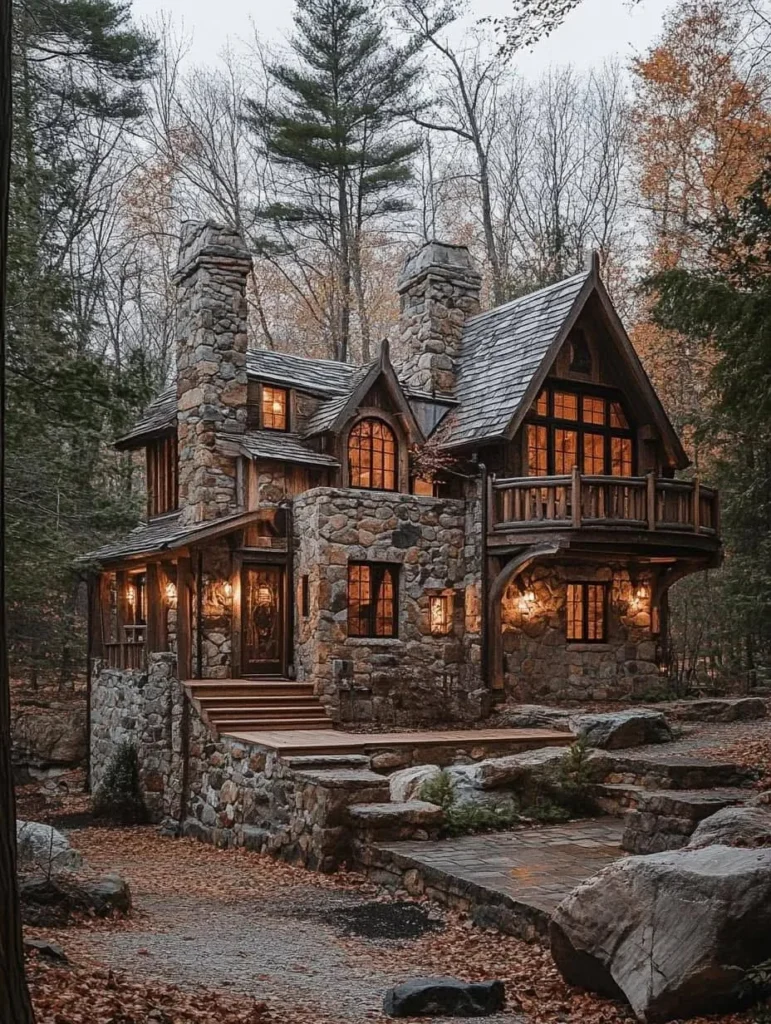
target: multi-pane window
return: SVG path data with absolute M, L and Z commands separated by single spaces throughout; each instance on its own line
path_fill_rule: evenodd
M 382 563 L 350 562 L 348 568 L 348 635 L 354 637 L 396 637 L 398 632 L 397 617 L 397 579 L 398 567 Z
M 147 447 L 147 478 L 148 516 L 153 517 L 175 510 L 178 506 L 178 484 L 177 439 L 176 434 L 151 442 Z
M 261 426 L 266 429 L 282 431 L 288 430 L 288 393 L 287 389 L 263 385 L 261 397 Z
M 582 583 L 567 584 L 567 640 L 591 643 L 606 641 L 606 629 L 608 586 L 604 583 Z
M 386 490 L 396 490 L 397 482 L 397 444 L 395 435 L 387 423 L 378 419 L 370 418 L 362 420 L 355 424 L 349 435 L 348 450 L 349 480 L 352 487 Z
M 526 427 L 528 475 L 568 475 L 577 466 L 584 475 L 632 476 L 634 472 L 634 453 L 633 436 L 624 409 L 618 400 L 599 393 L 575 390 L 556 385 L 550 385 L 541 390 L 531 409 Z

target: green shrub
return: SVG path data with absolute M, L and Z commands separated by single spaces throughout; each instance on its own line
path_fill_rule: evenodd
M 489 799 L 483 804 L 463 801 L 459 802 L 452 777 L 447 771 L 443 770 L 438 775 L 425 781 L 419 791 L 420 799 L 441 806 L 445 816 L 444 834 L 453 836 L 505 829 L 522 821 L 517 801 L 510 797 L 504 797 L 492 803 Z
M 597 813 L 597 806 L 591 794 L 591 778 L 589 770 L 588 751 L 587 742 L 583 739 L 579 739 L 568 748 L 559 764 L 554 782 L 548 789 L 544 796 L 549 803 L 553 804 L 567 812 L 567 817 L 591 817 Z M 568 820 L 565 816 L 560 820 Z
M 121 824 L 138 824 L 146 821 L 148 816 L 140 785 L 138 757 L 135 746 L 130 741 L 123 741 L 117 748 L 107 766 L 103 780 L 94 793 L 92 804 L 94 817 L 108 820 Z
M 419 790 L 419 798 L 440 807 L 446 812 L 451 809 L 456 800 L 455 790 L 453 780 L 447 771 L 441 770 L 439 774 L 424 781 Z
M 771 1024 L 771 958 L 751 967 L 746 971 L 742 980 L 738 987 L 739 995 L 744 1001 L 752 1006 L 752 1018 L 756 1024 Z

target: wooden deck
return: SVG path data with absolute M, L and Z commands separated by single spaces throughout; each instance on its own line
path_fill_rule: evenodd
M 576 739 L 571 733 L 544 729 L 479 729 L 466 730 L 433 730 L 427 731 L 359 734 L 332 730 L 227 731 L 228 737 L 278 752 L 283 755 L 372 753 L 384 750 L 427 750 L 444 747 L 470 751 L 484 750 L 484 754 L 475 756 L 489 756 L 495 753 L 511 754 L 547 746 L 566 746 Z

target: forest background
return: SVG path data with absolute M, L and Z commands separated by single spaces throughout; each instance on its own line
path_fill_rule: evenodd
M 536 80 L 518 72 L 518 57 L 576 4 L 575 0 L 511 5 L 511 17 L 494 23 L 474 21 L 474 7 L 437 0 L 298 0 L 292 39 L 281 47 L 258 36 L 232 46 L 212 65 L 194 66 L 168 20 L 140 26 L 120 0 L 14 0 L 14 95 L 8 316 L 6 537 L 9 647 L 13 672 L 33 682 L 44 675 L 69 688 L 84 665 L 84 588 L 71 567 L 76 556 L 139 521 L 140 474 L 129 455 L 114 452 L 110 444 L 170 377 L 175 327 L 173 274 L 181 221 L 207 215 L 237 225 L 256 257 L 248 294 L 253 345 L 357 362 L 372 358 L 397 316 L 395 280 L 407 252 L 431 237 L 469 245 L 484 272 L 483 305 L 494 305 L 581 270 L 593 249 L 643 362 L 685 443 L 699 478 L 722 488 L 725 566 L 679 583 L 672 591 L 671 690 L 763 684 L 771 674 L 771 328 L 770 292 L 771 8 L 770 0 L 674 0 L 656 41 L 642 54 L 585 71 L 554 65 Z

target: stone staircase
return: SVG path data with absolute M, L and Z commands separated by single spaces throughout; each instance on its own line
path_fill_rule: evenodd
M 266 732 L 296 730 L 306 731 L 331 729 L 333 724 L 310 683 L 300 683 L 280 677 L 262 677 L 258 679 L 192 680 L 185 683 L 186 689 L 202 717 L 217 734 L 240 732 Z

